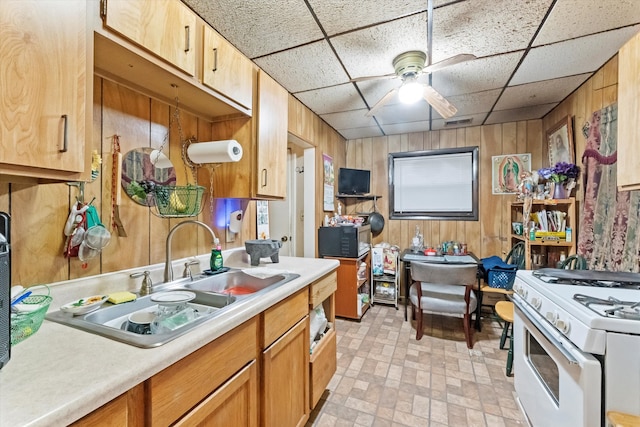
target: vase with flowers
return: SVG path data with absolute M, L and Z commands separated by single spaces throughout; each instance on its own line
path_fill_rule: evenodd
M 575 181 L 579 174 L 580 170 L 578 166 L 572 163 L 560 162 L 551 167 L 539 169 L 538 172 L 539 176 L 547 180 L 549 180 L 554 183 L 553 196 L 554 199 L 565 199 L 571 194 L 571 190 L 575 187 L 576 183 Z

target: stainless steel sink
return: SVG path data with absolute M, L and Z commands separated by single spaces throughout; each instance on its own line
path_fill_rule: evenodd
M 208 321 L 223 316 L 244 301 L 248 301 L 259 295 L 270 291 L 298 277 L 300 275 L 287 273 L 264 279 L 257 278 L 246 274 L 239 270 L 233 270 L 223 274 L 212 276 L 197 276 L 193 280 L 183 279 L 167 284 L 156 285 L 154 294 L 139 297 L 133 302 L 114 305 L 107 303 L 98 310 L 79 316 L 73 316 L 58 310 L 47 314 L 46 318 L 52 321 L 142 348 L 150 348 L 162 345 L 190 331 Z M 187 303 L 198 312 L 195 319 L 171 331 L 148 334 L 140 334 L 126 331 L 127 318 L 130 314 L 143 311 L 157 312 L 159 308 L 157 303 L 151 300 L 160 291 L 176 291 L 178 290 L 193 292 L 196 297 Z

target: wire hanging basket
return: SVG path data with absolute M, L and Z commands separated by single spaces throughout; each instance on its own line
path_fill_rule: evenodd
M 155 214 L 160 217 L 167 218 L 192 217 L 197 216 L 202 211 L 203 207 L 202 201 L 205 187 L 197 185 L 189 185 L 185 186 L 156 186 L 153 193 L 155 210 Z

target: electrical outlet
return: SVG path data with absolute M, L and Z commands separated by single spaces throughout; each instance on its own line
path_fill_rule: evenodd
M 230 243 L 235 241 L 236 235 L 238 233 L 234 233 L 230 231 L 228 227 L 225 228 L 226 234 L 226 243 Z

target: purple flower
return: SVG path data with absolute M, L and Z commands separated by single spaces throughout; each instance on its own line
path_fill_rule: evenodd
M 575 179 L 579 174 L 580 170 L 577 165 L 564 162 L 560 162 L 550 168 L 543 168 L 538 171 L 539 175 L 545 179 L 550 179 L 555 182 L 563 182 L 569 179 Z

